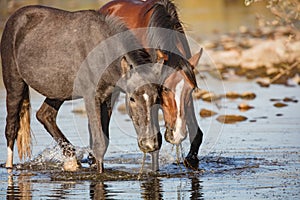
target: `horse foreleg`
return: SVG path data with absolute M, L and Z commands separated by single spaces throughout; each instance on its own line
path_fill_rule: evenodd
M 108 126 L 110 117 L 111 116 L 106 114 L 109 114 L 108 109 L 104 109 L 106 105 L 100 104 L 101 103 L 95 101 L 95 99 L 85 98 L 85 104 L 87 112 L 89 126 L 90 136 L 90 146 L 92 150 L 93 153 L 92 157 L 96 158 L 95 159 L 94 161 L 96 165 L 99 172 L 102 173 L 104 172 L 103 161 L 103 159 L 107 149 L 109 141 L 108 135 Z
M 189 152 L 184 161 L 185 166 L 194 170 L 198 170 L 199 162 L 199 160 L 197 156 L 198 154 L 199 149 L 203 139 L 203 133 L 198 125 L 197 120 L 195 115 L 193 101 L 191 100 L 187 106 L 186 108 L 187 118 L 187 124 L 189 131 L 189 136 L 191 145 L 190 148 Z
M 159 171 L 159 150 L 156 151 L 152 152 L 151 151 L 152 163 L 152 169 L 154 172 Z
M 109 125 L 112 112 L 112 106 L 109 101 L 108 101 L 101 104 L 101 120 L 102 130 L 105 136 L 105 139 L 108 140 L 109 140 Z M 97 168 L 98 168 L 100 173 L 103 173 L 104 169 L 103 162 L 101 163 L 97 163 Z M 105 148 L 105 152 L 103 153 L 103 157 L 106 151 L 106 149 Z M 107 148 L 108 144 L 107 144 L 106 148 Z

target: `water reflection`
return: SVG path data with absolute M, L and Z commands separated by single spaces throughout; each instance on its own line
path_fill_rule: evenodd
M 188 198 L 194 200 L 204 199 L 203 196 L 201 183 L 202 183 L 197 175 L 196 174 L 189 177 L 186 179 L 182 179 L 184 180 L 183 184 L 180 179 L 180 186 L 181 187 L 177 188 L 177 199 L 184 199 Z
M 141 185 L 141 195 L 143 199 L 148 200 L 153 199 L 158 200 L 167 198 L 176 199 L 184 199 L 188 197 L 193 200 L 199 199 L 203 199 L 203 196 L 201 182 L 198 176 L 196 175 L 187 179 L 189 182 L 186 183 L 186 179 L 185 178 L 184 180 L 185 184 L 183 184 L 181 179 L 172 179 L 172 184 L 170 184 L 169 180 L 168 180 L 164 178 L 153 177 L 149 177 L 148 180 L 142 182 Z M 167 190 L 174 191 L 174 193 L 169 193 L 169 191 Z M 175 188 L 177 188 L 177 193 L 175 192 Z M 169 190 L 168 187 L 172 187 Z M 168 195 L 169 196 L 164 196 L 164 195 Z
M 191 192 L 190 199 L 194 200 L 199 199 L 204 199 L 203 196 L 203 194 L 201 190 L 202 190 L 202 187 L 200 183 L 201 183 L 198 177 L 191 177 L 190 179 L 191 183 L 191 187 L 190 194 Z
M 154 200 L 163 199 L 162 192 L 162 184 L 160 179 L 156 177 L 150 177 L 149 179 L 143 182 L 142 181 L 141 188 L 142 198 L 146 200 L 149 200 L 156 199 Z
M 32 199 L 32 190 L 30 181 L 32 174 L 25 173 L 21 173 L 17 178 L 17 179 L 16 183 L 12 174 L 8 175 L 8 181 L 7 194 L 7 198 L 8 200 L 21 199 L 27 200 Z
M 8 184 L 6 194 L 6 199 L 11 200 L 18 199 L 27 200 L 31 200 L 33 196 L 34 197 L 44 198 L 51 199 L 68 199 L 71 195 L 72 197 L 72 192 L 74 191 L 76 184 L 75 182 L 62 182 L 57 184 L 53 183 L 50 184 L 46 186 L 48 191 L 50 192 L 46 193 L 43 192 L 33 195 L 33 192 L 38 191 L 42 191 L 44 190 L 39 187 L 42 185 L 36 184 L 35 183 L 32 179 L 37 175 L 30 173 L 26 172 L 22 172 L 21 174 L 15 175 L 9 174 L 8 177 Z
M 102 199 L 106 199 L 108 196 L 107 186 L 108 187 L 104 182 L 92 182 L 90 185 L 90 199 L 95 200 Z
M 64 182 L 60 184 L 57 184 L 57 187 L 51 190 L 47 198 L 60 199 L 69 199 L 72 194 L 71 194 L 75 188 L 76 184 L 73 182 Z
M 105 181 L 100 178 L 96 180 L 95 179 L 82 181 L 76 181 L 69 177 L 70 179 L 63 181 L 52 181 L 51 174 L 56 172 L 29 172 L 19 171 L 17 174 L 9 175 L 7 177 L 6 199 L 23 199 L 27 200 L 32 199 L 70 199 L 75 198 L 96 200 L 99 199 L 142 199 L 146 200 L 175 199 L 203 199 L 202 183 L 200 180 L 200 175 L 196 173 L 181 174 L 173 173 L 167 175 L 163 174 L 152 175 L 150 174 L 142 180 L 133 180 Z M 81 174 L 76 173 L 74 179 Z M 0 191 L 0 200 L 2 195 Z

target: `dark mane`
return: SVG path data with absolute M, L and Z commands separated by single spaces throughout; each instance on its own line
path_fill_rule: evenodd
M 177 8 L 171 0 L 158 0 L 145 14 L 153 10 L 150 20 L 149 27 L 158 27 L 167 29 L 174 30 L 174 33 L 170 35 L 165 33 L 160 34 L 154 33 L 150 31 L 148 34 L 148 38 L 152 45 L 155 45 L 155 43 L 165 49 L 171 50 L 173 52 L 179 53 L 177 48 L 174 42 L 179 40 L 182 44 L 187 58 L 191 58 L 191 53 L 188 44 L 183 28 L 182 23 L 179 18 L 177 12 Z M 173 44 L 173 46 L 170 45 Z
M 173 59 L 169 59 L 167 64 L 168 66 L 177 70 L 183 70 L 188 78 L 193 84 L 196 88 L 197 87 L 197 83 L 196 79 L 195 74 L 191 68 L 191 66 L 188 61 L 179 55 L 174 53 L 168 53 L 168 55 Z M 172 71 L 173 70 L 169 71 L 171 69 L 167 68 L 164 68 L 164 76 L 168 76 L 168 73 L 172 73 Z
M 133 51 L 128 52 L 127 55 L 132 59 L 130 60 L 134 60 L 136 65 L 142 65 L 148 63 L 152 63 L 151 58 L 147 51 L 143 48 L 140 48 L 142 49 L 138 49 Z
M 187 59 L 191 58 L 191 54 L 189 46 L 183 28 L 182 23 L 179 18 L 177 13 L 177 9 L 172 0 L 158 0 L 145 14 L 153 10 L 150 20 L 149 27 L 150 27 L 147 36 L 148 41 L 151 47 L 160 48 L 167 54 L 169 59 L 166 64 L 167 65 L 177 70 L 182 69 L 190 80 L 197 86 L 195 75 L 191 66 L 186 59 Z M 178 49 L 176 45 L 179 41 L 182 45 L 186 54 L 186 58 L 182 54 Z M 150 28 L 152 27 L 157 27 L 167 29 L 173 31 L 164 31 L 162 30 L 156 31 Z
M 159 0 L 146 12 L 150 12 L 148 11 L 153 10 L 152 19 L 150 20 L 153 26 L 156 27 L 161 27 L 175 30 L 179 32 L 184 33 L 181 21 L 180 21 L 177 13 L 177 9 L 174 3 L 170 0 Z
M 106 27 L 108 31 L 109 36 L 112 36 L 121 33 L 127 33 L 122 35 L 122 41 L 125 41 L 125 48 L 132 50 L 132 51 L 127 52 L 126 54 L 131 60 L 137 62 L 134 64 L 139 65 L 145 64 L 147 63 L 151 63 L 151 57 L 138 41 L 135 36 L 119 18 L 114 16 L 99 14 L 104 17 L 104 20 L 108 26 Z

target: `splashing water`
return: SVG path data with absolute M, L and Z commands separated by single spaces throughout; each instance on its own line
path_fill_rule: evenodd
M 37 169 L 35 170 L 44 169 L 44 170 L 51 169 L 61 169 L 63 165 L 67 158 L 64 154 L 63 156 L 63 151 L 59 145 L 57 144 L 52 144 L 37 155 L 31 160 L 20 165 L 19 167 L 22 168 Z M 79 147 L 75 147 L 76 151 L 75 155 L 77 160 L 83 160 L 81 159 L 87 155 L 90 151 L 90 149 L 86 147 L 82 148 Z

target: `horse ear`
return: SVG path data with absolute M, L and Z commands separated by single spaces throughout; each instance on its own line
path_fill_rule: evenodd
M 127 60 L 125 56 L 121 59 L 121 64 L 122 76 L 125 76 L 126 75 L 129 70 L 130 72 L 130 65 Z
M 161 61 L 159 60 L 168 61 L 168 56 L 165 54 L 159 49 L 156 50 L 157 58 L 157 62 L 159 62 Z
M 201 48 L 199 52 L 192 56 L 189 60 L 189 62 L 193 68 L 193 69 L 197 66 L 201 56 L 202 56 L 203 50 L 203 48 Z

